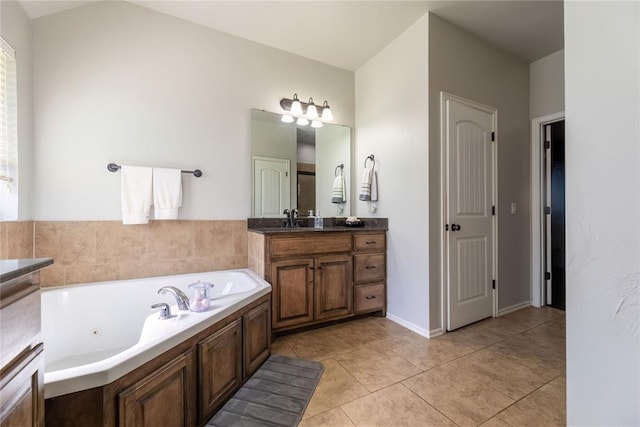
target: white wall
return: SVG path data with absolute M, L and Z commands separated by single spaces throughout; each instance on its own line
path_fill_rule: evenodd
M 180 219 L 240 219 L 250 216 L 250 108 L 279 112 L 279 99 L 297 92 L 302 98 L 328 99 L 338 123 L 354 126 L 354 74 L 124 2 L 99 2 L 34 20 L 35 148 L 35 220 L 115 220 L 120 218 L 119 174 L 106 171 L 107 163 L 203 169 L 203 178 L 184 177 L 184 196 Z
M 428 199 L 428 19 L 426 14 L 363 66 L 356 71 L 356 134 L 353 164 L 355 185 L 359 185 L 365 157 L 374 153 L 378 172 L 379 198 L 377 216 L 389 218 L 387 275 L 388 287 L 388 314 L 425 332 L 429 329 L 429 275 L 430 261 L 428 251 L 429 232 L 428 227 L 429 212 Z M 355 213 L 359 216 L 373 216 L 368 212 L 366 203 L 355 200 Z
M 344 126 L 324 126 L 316 130 L 316 210 L 320 209 L 322 217 L 339 216 L 349 216 L 352 204 L 351 165 L 351 129 Z M 331 203 L 332 190 L 335 177 L 336 167 L 339 163 L 344 165 L 343 173 L 345 178 L 346 204 L 337 204 Z M 342 213 L 338 209 L 342 207 Z
M 569 425 L 640 426 L 640 98 L 640 2 L 565 2 L 566 129 L 567 297 L 566 317 L 567 345 L 567 421 Z
M 530 76 L 530 100 L 529 107 L 531 119 L 562 111 L 564 111 L 564 50 L 560 50 L 529 64 Z
M 2 0 L 0 4 L 0 32 L 2 36 L 16 51 L 18 122 L 18 175 L 16 183 L 18 190 L 18 220 L 31 220 L 33 216 L 34 172 L 33 112 L 32 97 L 32 28 L 30 20 L 18 2 Z
M 530 300 L 530 251 L 529 246 L 530 208 L 529 171 L 530 167 L 529 104 L 529 68 L 527 64 L 498 50 L 436 16 L 431 13 L 429 25 L 429 74 L 430 140 L 429 147 L 430 240 L 430 308 L 431 330 L 441 326 L 441 232 L 443 225 L 440 197 L 441 186 L 440 119 L 440 92 L 445 91 L 498 109 L 497 145 L 498 149 L 498 204 L 496 208 L 499 223 L 498 230 L 498 309 L 504 309 Z M 517 202 L 517 214 L 510 215 L 510 202 Z

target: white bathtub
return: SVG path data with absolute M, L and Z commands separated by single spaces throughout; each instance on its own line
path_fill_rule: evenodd
M 108 384 L 246 305 L 269 293 L 271 289 L 270 284 L 248 269 L 188 274 L 98 283 L 43 290 L 42 295 L 42 335 L 45 351 L 45 398 L 53 397 Z M 157 295 L 158 289 L 163 286 L 175 286 L 189 295 L 188 285 L 199 280 L 213 283 L 211 306 L 208 312 L 198 313 L 178 310 L 175 299 L 170 295 Z M 151 311 L 150 306 L 159 302 L 167 302 L 171 307 L 171 312 L 177 316 L 171 319 L 161 320 L 157 311 Z

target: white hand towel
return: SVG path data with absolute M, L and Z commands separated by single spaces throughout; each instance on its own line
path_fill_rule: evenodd
M 155 219 L 162 220 L 173 219 L 177 219 L 178 215 L 178 210 L 181 206 L 182 200 L 182 194 L 181 169 L 153 168 L 153 200 Z
M 121 197 L 123 217 L 123 224 L 147 224 L 149 219 L 149 212 L 152 200 L 152 169 L 148 167 L 126 166 L 121 166 Z
M 367 201 L 371 200 L 371 194 L 372 174 L 374 173 L 372 168 L 365 168 L 364 171 L 360 188 L 359 200 L 363 201 Z
M 378 186 L 377 181 L 377 172 L 374 170 L 372 170 L 371 185 L 371 193 L 370 200 L 373 201 L 377 201 L 378 199 L 377 186 Z
M 344 176 L 341 174 L 335 178 L 333 185 L 331 202 L 338 204 L 346 202 L 346 198 L 345 183 Z

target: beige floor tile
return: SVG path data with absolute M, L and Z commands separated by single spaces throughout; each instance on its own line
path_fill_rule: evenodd
M 514 426 L 566 426 L 566 385 L 564 375 L 550 382 L 507 409 L 498 415 L 500 419 Z
M 299 427 L 357 427 L 353 423 L 341 408 L 335 408 L 331 410 L 303 420 L 299 425 Z
M 415 366 L 388 349 L 368 347 L 360 350 L 342 355 L 335 358 L 338 362 L 366 388 L 372 392 L 403 380 L 421 372 L 420 369 Z
M 424 371 L 458 358 L 475 351 L 478 347 L 472 344 L 461 342 L 443 340 L 438 338 L 430 339 L 422 337 L 416 338 L 405 336 L 385 341 L 382 345 L 418 367 Z
M 331 328 L 323 328 L 289 336 L 290 346 L 297 354 L 300 358 L 319 361 L 353 351 L 356 348 L 347 341 L 337 336 Z
M 477 425 L 489 419 L 502 410 L 512 404 L 514 400 L 448 364 L 425 372 L 403 382 L 407 387 L 457 424 L 462 426 L 471 425 Z
M 436 338 L 440 340 L 456 342 L 478 346 L 477 348 L 485 347 L 496 343 L 508 337 L 510 335 L 500 332 L 499 330 L 485 326 L 484 321 L 482 321 L 456 330 L 452 332 L 447 333 L 443 336 Z
M 516 336 L 500 342 L 487 348 L 488 351 L 493 351 L 508 357 L 512 360 L 528 367 L 539 373 L 545 381 L 551 380 L 561 374 L 565 369 L 565 354 L 564 349 L 560 350 L 543 346 L 520 336 Z
M 272 342 L 271 346 L 271 350 L 272 354 L 278 354 L 286 356 L 295 357 L 297 358 L 298 356 L 291 346 L 289 341 L 284 339 L 278 338 Z
M 515 400 L 519 399 L 543 385 L 548 379 L 541 378 L 540 374 L 532 369 L 496 352 L 485 349 L 464 357 L 455 361 L 450 364 L 454 368 L 463 370 L 468 374 L 480 381 L 491 386 L 497 390 Z
M 551 334 L 548 326 L 542 325 L 542 326 L 531 329 L 520 335 L 523 337 L 529 339 L 533 341 L 541 346 L 554 349 L 560 351 L 564 351 L 566 344 L 566 339 L 562 336 Z
M 322 362 L 324 368 L 324 372 L 303 417 L 308 418 L 359 398 L 370 393 L 334 359 L 327 359 Z
M 455 426 L 452 422 L 401 384 L 395 384 L 342 406 L 343 410 L 356 425 L 364 427 L 385 426 L 406 427 L 421 426 Z
M 492 418 L 480 425 L 480 427 L 510 427 L 510 424 L 507 423 L 496 416 Z
M 402 327 L 395 328 L 377 320 L 377 318 L 371 317 L 357 321 L 342 323 L 331 327 L 338 337 L 348 342 L 355 347 L 361 347 L 379 343 L 397 337 L 398 335 L 405 336 L 417 335 Z

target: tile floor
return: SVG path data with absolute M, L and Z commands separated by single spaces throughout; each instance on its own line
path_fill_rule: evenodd
M 371 317 L 281 337 L 274 341 L 272 352 L 323 362 L 325 371 L 304 416 L 301 427 L 322 426 L 464 426 L 472 425 L 495 426 L 558 426 L 566 424 L 565 396 L 565 330 L 564 313 L 554 309 L 529 307 L 504 316 L 485 320 L 439 337 L 428 340 L 384 318 Z

